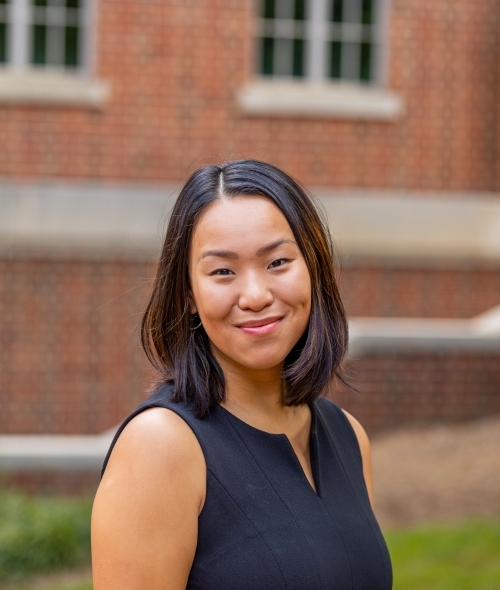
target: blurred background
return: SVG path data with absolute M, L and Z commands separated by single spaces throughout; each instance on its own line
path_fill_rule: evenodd
M 280 166 L 309 187 L 328 217 L 340 258 L 339 277 L 350 321 L 349 379 L 358 391 L 333 387 L 330 396 L 362 421 L 372 438 L 379 519 L 390 537 L 398 588 L 499 589 L 500 499 L 500 1 L 491 0 L 0 0 L 0 477 L 0 580 L 88 561 L 86 517 L 102 459 L 115 428 L 147 395 L 148 369 L 138 343 L 137 328 L 154 272 L 166 220 L 180 186 L 197 167 L 238 158 L 256 158 Z M 75 579 L 14 582 L 12 588 L 90 588 L 86 566 Z M 55 537 L 54 556 L 45 555 L 37 542 Z M 53 494 L 74 495 L 75 499 L 54 501 Z

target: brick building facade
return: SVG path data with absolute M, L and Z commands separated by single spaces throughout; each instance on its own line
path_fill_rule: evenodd
M 420 201 L 431 221 L 433 194 L 446 199 L 443 232 L 454 213 L 454 202 L 474 206 L 485 195 L 496 212 L 500 198 L 500 93 L 498 0 L 396 0 L 380 2 L 378 72 L 371 84 L 357 81 L 259 75 L 257 26 L 264 2 L 245 0 L 89 0 L 85 56 L 81 71 L 25 66 L 17 69 L 6 51 L 0 74 L 0 213 L 6 220 L 0 240 L 0 392 L 2 433 L 97 433 L 113 426 L 146 395 L 147 371 L 137 343 L 138 316 L 143 307 L 158 250 L 104 245 L 94 249 L 94 234 L 83 231 L 74 244 L 64 229 L 75 217 L 90 215 L 89 226 L 107 216 L 97 200 L 81 201 L 83 209 L 67 209 L 52 229 L 36 228 L 37 212 L 47 201 L 45 193 L 55 186 L 63 196 L 81 189 L 93 196 L 134 186 L 136 204 L 153 190 L 167 197 L 199 165 L 249 156 L 276 164 L 335 200 L 338 191 L 351 187 L 378 205 L 380 195 Z M 362 239 L 345 247 L 341 281 L 349 316 L 452 318 L 471 318 L 500 304 L 500 217 L 483 219 L 477 230 L 457 222 L 453 249 L 438 245 L 429 253 L 424 233 L 412 252 L 398 246 L 374 248 Z M 461 419 L 500 411 L 500 356 L 498 352 L 414 352 L 371 353 L 348 365 L 359 393 L 345 391 L 333 393 L 372 430 L 424 421 Z M 491 233 L 483 250 L 459 245 L 467 232 L 477 231 L 480 241 L 484 227 Z M 379 209 L 382 223 L 391 207 Z
M 187 0 L 181 2 L 96 0 L 95 63 L 91 74 L 109 84 L 110 98 L 98 106 L 36 106 L 36 98 L 21 106 L 12 96 L 0 109 L 0 175 L 11 178 L 71 178 L 182 181 L 195 166 L 239 156 L 265 159 L 295 173 L 305 184 L 326 186 L 393 187 L 496 191 L 500 182 L 497 152 L 499 88 L 498 56 L 499 30 L 497 0 L 451 1 L 391 0 L 390 17 L 385 35 L 387 46 L 387 86 L 398 93 L 404 104 L 404 115 L 391 122 L 322 117 L 249 115 L 237 105 L 238 92 L 255 77 L 255 53 L 254 32 L 259 3 L 255 0 L 230 1 Z

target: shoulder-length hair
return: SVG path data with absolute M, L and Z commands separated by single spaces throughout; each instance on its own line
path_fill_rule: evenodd
M 158 385 L 169 382 L 174 384 L 172 401 L 190 403 L 197 416 L 202 417 L 208 414 L 212 405 L 222 402 L 225 397 L 225 383 L 222 369 L 211 352 L 208 337 L 202 326 L 194 330 L 190 310 L 189 252 L 196 224 L 205 208 L 216 199 L 250 195 L 267 197 L 280 209 L 289 224 L 309 270 L 312 288 L 311 310 L 308 327 L 285 360 L 283 375 L 285 385 L 283 399 L 285 405 L 296 406 L 312 402 L 325 391 L 328 385 L 335 376 L 343 381 L 341 364 L 347 348 L 348 330 L 346 316 L 335 277 L 334 258 L 331 236 L 306 190 L 285 172 L 267 163 L 246 159 L 226 163 L 221 166 L 207 165 L 195 171 L 181 190 L 171 214 L 152 292 L 141 324 L 141 342 L 147 357 L 158 372 Z

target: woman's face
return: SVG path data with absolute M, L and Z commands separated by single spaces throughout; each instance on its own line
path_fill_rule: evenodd
M 311 283 L 307 266 L 288 223 L 281 211 L 269 199 L 258 196 L 243 196 L 226 199 L 219 199 L 208 206 L 197 223 L 191 244 L 189 272 L 193 298 L 192 313 L 197 312 L 211 342 L 212 352 L 222 366 L 229 364 L 252 370 L 281 369 L 285 358 L 304 332 L 308 323 L 311 304 Z

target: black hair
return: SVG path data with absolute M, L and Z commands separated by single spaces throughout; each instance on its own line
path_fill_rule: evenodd
M 318 212 L 311 197 L 302 185 L 285 172 L 267 163 L 247 159 L 228 162 L 220 166 L 208 165 L 195 171 L 181 190 L 171 214 L 152 292 L 141 324 L 141 341 L 146 355 L 157 371 L 157 385 L 169 382 L 174 384 L 173 401 L 190 403 L 198 417 L 207 416 L 212 405 L 222 402 L 225 396 L 225 383 L 222 369 L 211 352 L 208 337 L 202 326 L 193 330 L 190 307 L 189 254 L 193 233 L 198 219 L 207 206 L 217 199 L 248 195 L 264 196 L 272 201 L 282 212 L 289 224 L 309 270 L 312 288 L 311 312 L 307 329 L 285 359 L 283 376 L 285 383 L 283 398 L 283 405 L 296 406 L 311 402 L 324 393 L 334 376 L 342 379 L 342 361 L 346 352 L 348 340 L 348 326 L 335 275 L 333 246 L 329 231 Z

